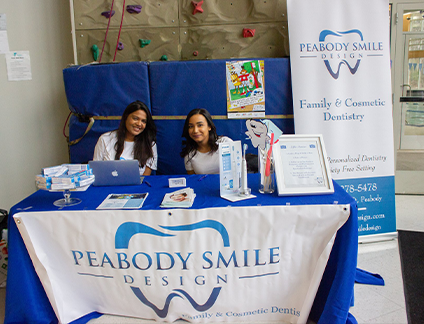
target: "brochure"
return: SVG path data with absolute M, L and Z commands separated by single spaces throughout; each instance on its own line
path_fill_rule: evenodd
M 53 191 L 63 191 L 67 190 L 74 191 L 85 191 L 94 181 L 94 176 L 88 164 L 64 164 L 50 167 L 42 168 L 41 173 L 35 176 L 35 182 L 38 189 Z
M 194 201 L 195 195 L 193 189 L 188 187 L 180 190 L 165 194 L 165 195 L 162 202 L 160 207 L 165 208 L 190 208 L 192 205 Z
M 145 200 L 149 193 L 142 193 L 140 194 L 109 194 L 105 200 L 96 208 L 98 209 L 137 209 L 141 208 Z

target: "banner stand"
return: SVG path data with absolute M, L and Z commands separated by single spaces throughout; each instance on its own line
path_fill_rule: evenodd
M 353 2 L 346 0 L 287 0 L 295 134 L 323 134 L 332 178 L 357 201 L 358 211 L 358 233 L 361 242 L 377 241 L 396 237 L 395 177 L 390 60 L 390 42 L 389 5 L 387 0 L 358 0 Z

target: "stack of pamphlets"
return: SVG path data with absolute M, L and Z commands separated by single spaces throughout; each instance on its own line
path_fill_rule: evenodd
M 88 164 L 64 164 L 60 165 L 41 169 L 41 174 L 35 176 L 36 187 L 39 189 L 50 190 L 60 190 L 75 189 L 84 187 L 88 187 L 90 184 L 94 182 L 94 176 Z
M 160 207 L 165 208 L 190 208 L 192 205 L 194 201 L 195 196 L 193 189 L 192 189 L 188 187 L 183 189 L 169 193 L 165 194 L 165 195 L 160 206 Z

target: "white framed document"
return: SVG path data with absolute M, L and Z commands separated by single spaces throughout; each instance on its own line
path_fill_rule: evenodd
M 281 135 L 278 141 L 274 145 L 273 154 L 278 192 L 278 196 L 293 195 L 329 194 L 334 192 L 334 189 L 322 135 Z

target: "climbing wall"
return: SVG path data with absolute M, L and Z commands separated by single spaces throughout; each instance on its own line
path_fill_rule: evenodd
M 104 63 L 108 62 L 143 61 L 164 61 L 210 59 L 248 58 L 260 57 L 264 58 L 285 57 L 289 55 L 286 0 L 205 0 L 201 1 L 179 0 L 126 0 L 70 0 L 74 14 L 75 44 L 77 64 L 85 64 L 95 61 Z

